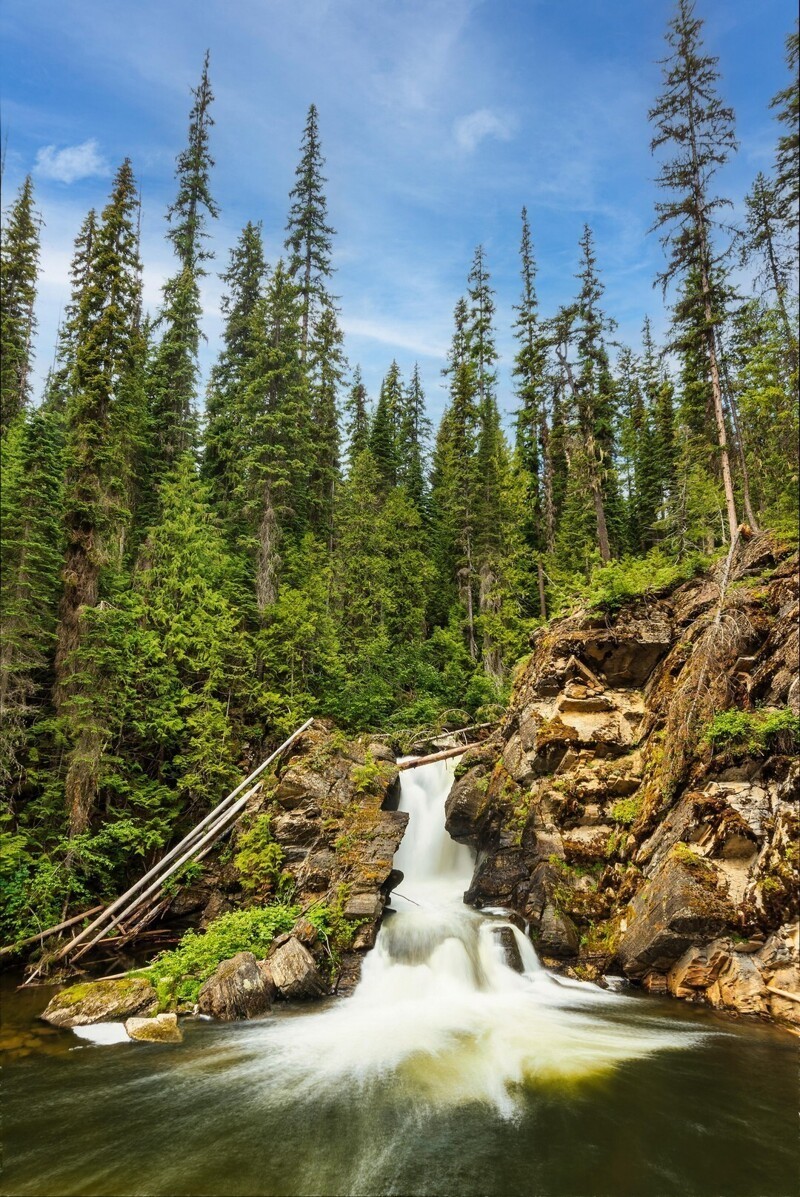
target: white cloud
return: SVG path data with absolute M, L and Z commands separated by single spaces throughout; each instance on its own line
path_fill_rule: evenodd
M 467 153 L 472 153 L 484 138 L 493 137 L 502 141 L 510 141 L 514 132 L 514 123 L 512 119 L 498 111 L 483 107 L 457 120 L 454 125 L 454 134 L 458 147 Z
M 68 184 L 84 178 L 107 175 L 109 171 L 108 165 L 100 153 L 96 139 L 90 139 L 78 145 L 65 147 L 59 150 L 52 144 L 38 150 L 34 170 L 40 177 Z

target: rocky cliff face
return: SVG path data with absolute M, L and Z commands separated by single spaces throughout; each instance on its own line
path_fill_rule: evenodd
M 464 756 L 446 809 L 451 835 L 478 848 L 478 863 L 466 900 L 479 907 L 504 905 L 526 918 L 545 962 L 591 980 L 616 970 L 649 989 L 800 1024 L 800 1003 L 782 995 L 800 992 L 798 945 L 800 790 L 789 711 L 798 714 L 798 557 L 765 534 L 740 547 L 732 562 L 665 595 L 634 601 L 612 616 L 577 615 L 555 622 L 538 634 L 532 655 L 519 674 L 508 714 L 498 732 Z M 715 714 L 736 709 L 745 712 L 729 737 L 707 738 Z
M 171 906 L 169 918 L 186 917 L 203 928 L 219 915 L 243 904 L 267 902 L 278 897 L 304 908 L 324 904 L 336 922 L 345 950 L 336 950 L 333 966 L 325 937 L 295 936 L 305 953 L 309 948 L 338 993 L 349 991 L 358 980 L 362 955 L 374 944 L 383 909 L 394 881 L 392 864 L 409 816 L 394 809 L 399 791 L 398 772 L 392 752 L 384 744 L 348 740 L 339 732 L 318 722 L 296 742 L 288 756 L 278 763 L 278 773 L 266 781 L 237 824 L 229 845 L 207 858 L 201 879 L 179 892 Z

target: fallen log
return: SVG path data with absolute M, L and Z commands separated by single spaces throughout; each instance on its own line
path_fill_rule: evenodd
M 33 935 L 6 946 L 0 948 L 0 957 L 16 951 L 25 946 L 53 935 L 74 925 L 83 919 L 92 916 L 104 908 L 102 903 L 89 910 L 65 920 L 56 925 L 45 929 Z
M 800 1003 L 800 993 L 795 993 L 770 984 L 769 983 L 766 987 L 768 991 L 781 997 L 792 1001 L 796 1003 Z
M 234 801 L 244 788 L 256 778 L 313 723 L 313 716 L 294 732 L 263 762 L 194 827 L 183 839 L 121 896 L 104 909 L 93 922 L 65 945 L 60 950 L 53 958 L 54 963 L 64 958 L 106 922 L 110 916 L 124 907 L 123 913 L 104 928 L 87 947 L 93 946 L 104 934 L 118 924 L 123 917 L 135 909 L 184 863 L 208 842 L 207 829 L 219 830 L 233 811 L 238 812 L 244 804 L 243 800 Z M 135 902 L 131 903 L 132 896 L 145 888 L 155 877 L 159 879 L 155 885 L 151 885 Z M 30 984 L 41 971 L 41 965 L 24 984 Z M 167 870 L 166 866 L 178 856 L 178 863 Z M 245 797 L 245 802 L 250 795 L 251 790 Z
M 427 764 L 450 758 L 458 755 L 462 755 L 476 744 L 467 744 L 422 757 L 412 758 L 399 762 L 397 767 L 401 771 L 418 767 Z

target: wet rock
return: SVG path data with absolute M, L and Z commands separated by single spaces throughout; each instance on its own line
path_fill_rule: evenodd
M 746 1014 L 766 1014 L 769 1010 L 769 997 L 764 980 L 752 957 L 734 952 L 728 956 L 716 980 L 706 991 L 707 998 L 715 1007 L 732 1010 Z
M 125 1028 L 129 1038 L 143 1042 L 178 1043 L 182 1042 L 183 1036 L 178 1024 L 177 1015 L 173 1013 L 162 1013 L 150 1018 L 136 1017 L 126 1019 Z
M 203 985 L 199 992 L 198 1005 L 200 1012 L 224 1021 L 253 1018 L 269 1011 L 274 992 L 270 979 L 259 966 L 253 952 L 242 952 L 220 963 L 215 972 Z
M 580 937 L 574 923 L 567 915 L 559 911 L 552 902 L 546 904 L 538 929 L 538 945 L 543 955 L 558 958 L 568 958 L 577 956 L 580 946 Z
M 651 970 L 666 972 L 696 940 L 712 940 L 729 924 L 735 925 L 736 913 L 721 886 L 716 870 L 684 847 L 680 855 L 671 854 L 637 894 L 630 906 L 626 928 L 619 943 L 619 956 L 627 976 L 641 977 Z
M 319 997 L 327 993 L 328 989 L 313 957 L 306 947 L 294 938 L 290 938 L 270 954 L 262 967 L 262 973 L 270 979 L 281 997 L 289 999 L 305 999 Z
M 565 857 L 569 863 L 588 863 L 602 861 L 606 857 L 609 838 L 615 832 L 615 828 L 607 824 L 602 824 L 593 825 L 589 823 L 564 832 L 562 837 Z
M 530 872 L 527 866 L 525 856 L 521 849 L 507 848 L 486 855 L 478 864 L 472 883 L 465 896 L 465 901 L 469 904 L 491 905 L 509 905 L 515 908 L 521 908 L 530 885 Z
M 524 967 L 518 943 L 511 927 L 498 926 L 492 928 L 491 933 L 499 945 L 505 964 L 514 971 L 518 973 L 524 973 Z
M 149 981 L 143 977 L 124 978 L 81 983 L 62 990 L 54 996 L 41 1016 L 42 1020 L 59 1027 L 70 1027 L 122 1019 L 135 1014 L 146 1014 L 156 1009 L 158 1003 L 156 993 Z
M 800 1026 L 800 969 L 795 966 L 777 970 L 771 977 L 767 986 L 770 1012 L 772 1016 L 785 1022 Z
M 460 842 L 473 840 L 490 805 L 488 795 L 489 776 L 485 769 L 476 767 L 455 781 L 448 796 L 445 807 L 446 827 L 452 838 Z

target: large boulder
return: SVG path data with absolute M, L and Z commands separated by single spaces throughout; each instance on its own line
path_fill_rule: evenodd
M 289 999 L 303 999 L 321 997 L 329 991 L 312 955 L 305 946 L 294 937 L 290 937 L 275 950 L 261 967 L 262 973 L 270 980 L 281 997 Z
M 183 1037 L 175 1013 L 162 1013 L 152 1017 L 137 1017 L 129 1018 L 125 1023 L 125 1029 L 130 1039 L 144 1042 L 171 1043 L 180 1043 Z
M 269 978 L 259 966 L 253 953 L 242 952 L 220 963 L 213 975 L 205 982 L 199 992 L 198 1005 L 200 1012 L 224 1021 L 253 1018 L 269 1011 L 274 991 Z
M 626 928 L 619 943 L 619 957 L 628 976 L 641 977 L 650 971 L 666 973 L 685 951 L 699 940 L 712 940 L 730 924 L 735 925 L 736 915 L 720 877 L 713 865 L 694 855 L 685 844 L 676 846 L 653 875 L 637 894 L 629 908 Z
M 56 1027 L 70 1027 L 108 1021 L 124 1019 L 132 1015 L 154 1012 L 158 1004 L 155 990 L 146 978 L 138 976 L 81 983 L 64 989 L 54 996 L 40 1018 Z
M 538 930 L 538 946 L 542 956 L 560 959 L 576 957 L 580 946 L 580 939 L 577 929 L 571 919 L 552 903 L 546 904 Z

